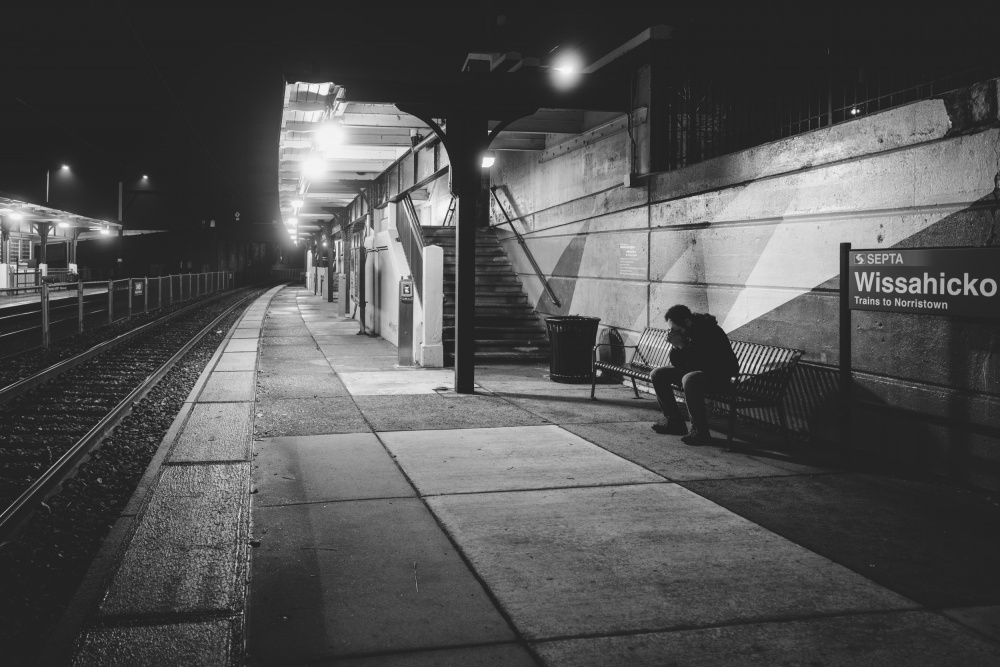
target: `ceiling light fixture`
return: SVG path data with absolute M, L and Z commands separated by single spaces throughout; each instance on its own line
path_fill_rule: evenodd
M 326 170 L 326 161 L 317 156 L 311 156 L 303 162 L 303 171 L 307 178 L 311 179 L 315 179 L 322 175 Z
M 550 66 L 553 85 L 559 90 L 566 90 L 574 86 L 579 82 L 583 65 L 581 58 L 577 53 L 571 51 L 559 55 Z
M 321 149 L 327 149 L 343 142 L 343 125 L 328 121 L 320 125 L 316 132 L 316 142 Z

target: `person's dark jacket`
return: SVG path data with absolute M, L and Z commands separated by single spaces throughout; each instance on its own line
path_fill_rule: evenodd
M 675 347 L 671 349 L 669 357 L 671 365 L 683 372 L 702 371 L 710 375 L 712 380 L 718 382 L 725 382 L 739 373 L 739 365 L 728 338 L 713 315 L 697 313 L 691 316 L 691 325 L 686 331 L 687 342 L 683 349 Z

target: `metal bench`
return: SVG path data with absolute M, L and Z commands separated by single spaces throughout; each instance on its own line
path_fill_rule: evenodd
M 731 391 L 724 394 L 709 394 L 710 398 L 729 405 L 729 430 L 727 443 L 731 444 L 738 408 L 776 408 L 786 444 L 790 444 L 789 440 L 787 419 L 782 401 L 793 371 L 804 352 L 797 350 L 742 341 L 729 340 L 739 363 L 740 373 L 732 378 Z M 625 376 L 631 380 L 636 397 L 640 397 L 635 380 L 650 382 L 650 374 L 655 367 L 669 365 L 669 353 L 672 346 L 668 343 L 666 330 L 649 327 L 644 330 L 637 345 L 631 346 L 612 343 L 600 343 L 593 348 L 592 361 L 592 399 L 596 400 L 597 371 Z M 602 346 L 610 348 L 611 356 L 615 356 L 616 349 L 621 348 L 620 358 L 624 358 L 624 349 L 634 349 L 630 361 L 599 359 L 599 350 Z

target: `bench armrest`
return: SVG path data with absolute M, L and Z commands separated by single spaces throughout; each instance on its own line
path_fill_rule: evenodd
M 592 348 L 596 351 L 599 347 L 606 346 L 604 347 L 627 348 L 635 349 L 639 346 L 635 345 L 621 345 L 609 343 L 598 343 Z

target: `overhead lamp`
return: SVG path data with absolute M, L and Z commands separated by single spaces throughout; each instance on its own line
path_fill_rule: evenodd
M 9 217 L 13 220 L 17 220 L 18 221 L 23 219 L 23 214 L 19 212 L 14 211 L 14 212 L 9 213 Z
M 324 240 L 322 243 L 323 248 L 324 247 L 327 247 L 327 241 Z
M 61 220 L 58 224 L 58 227 L 63 228 L 67 228 L 69 227 L 69 223 L 65 220 Z
M 319 178 L 326 170 L 326 161 L 317 156 L 311 156 L 303 162 L 303 171 L 306 176 L 311 179 Z
M 101 232 L 102 235 L 106 235 L 110 234 L 110 231 L 109 226 L 106 222 L 102 227 Z
M 296 199 L 292 201 L 291 202 L 291 206 L 296 210 L 304 205 L 304 201 L 300 199 Z
M 550 67 L 553 85 L 560 90 L 565 90 L 574 86 L 579 82 L 583 65 L 581 58 L 577 53 L 571 51 L 559 55 Z
M 70 169 L 69 165 L 67 164 L 63 164 L 61 167 L 61 171 L 69 171 Z
M 286 224 L 289 225 L 296 225 L 298 222 L 297 218 L 293 217 L 286 219 Z
M 148 181 L 148 175 L 143 174 L 141 178 L 144 181 Z
M 481 164 L 482 168 L 490 168 L 495 162 L 495 155 L 492 151 L 488 151 L 483 155 Z
M 325 149 L 342 143 L 343 137 L 343 129 L 342 125 L 331 121 L 328 121 L 321 124 L 317 130 L 315 138 L 317 143 L 320 148 Z

